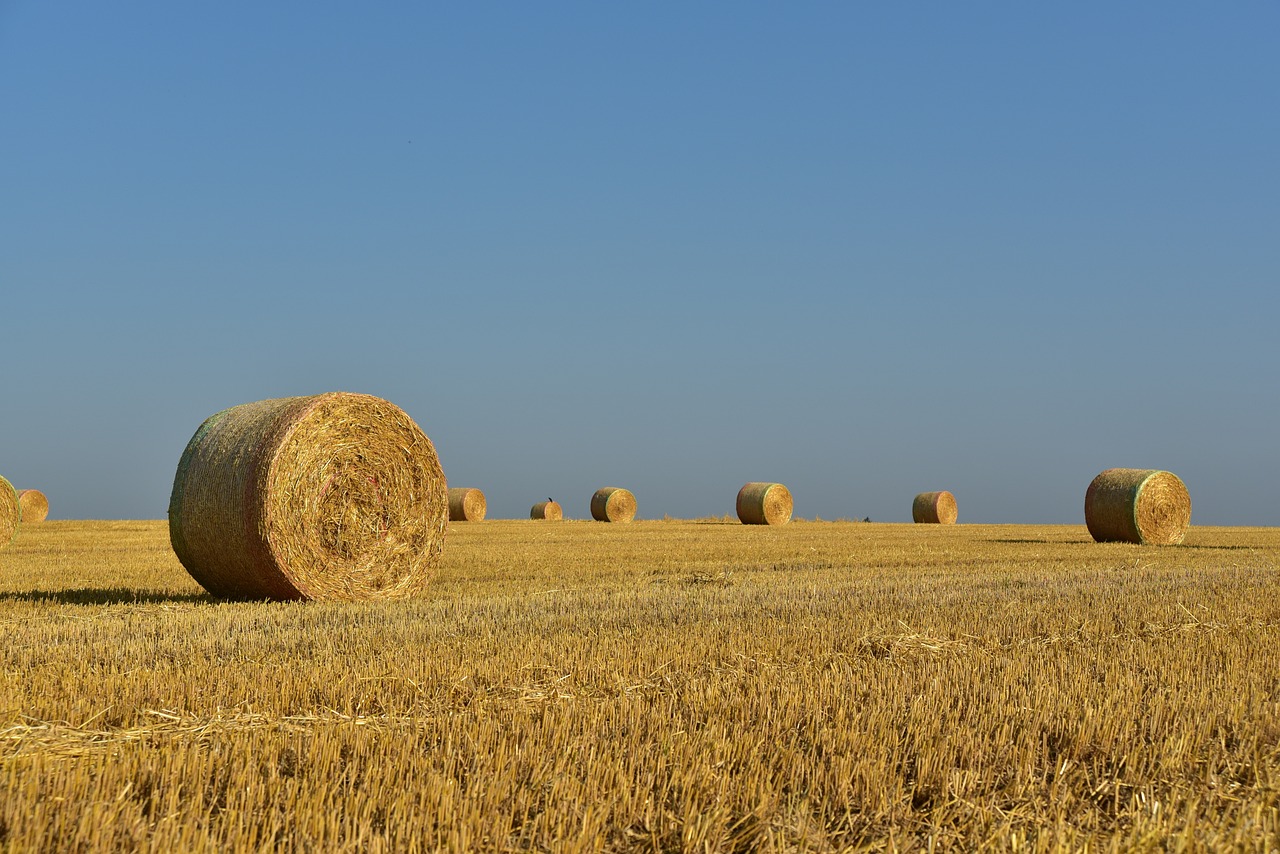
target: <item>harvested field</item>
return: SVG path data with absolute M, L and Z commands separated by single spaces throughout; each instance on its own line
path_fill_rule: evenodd
M 221 603 L 204 593 L 171 553 L 165 522 L 50 522 L 27 529 L 0 557 L 0 697 L 1 846 L 18 850 L 771 850 L 1275 849 L 1280 831 L 1280 529 L 1191 528 L 1180 546 L 1095 544 L 1084 526 L 943 526 L 802 522 L 775 527 L 647 521 L 623 525 L 492 520 L 451 526 L 437 578 L 419 598 L 372 602 Z

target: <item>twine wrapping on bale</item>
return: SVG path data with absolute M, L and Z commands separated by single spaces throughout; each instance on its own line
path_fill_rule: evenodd
M 12 542 L 15 536 L 21 520 L 21 512 L 17 492 L 9 481 L 0 475 L 0 548 L 4 548 Z
M 750 482 L 742 487 L 737 496 L 736 505 L 737 515 L 743 524 L 779 525 L 787 523 L 791 518 L 793 510 L 793 501 L 791 493 L 782 483 Z
M 627 489 L 616 487 L 606 487 L 598 490 L 593 494 L 591 501 L 591 514 L 593 519 L 599 521 L 621 523 L 631 522 L 636 515 L 637 505 L 634 495 Z
M 912 515 L 914 523 L 955 524 L 958 515 L 956 502 L 953 494 L 948 491 L 938 491 L 918 494 L 913 500 Z
M 367 600 L 405 597 L 421 590 L 430 580 L 443 550 L 448 511 L 445 478 L 432 442 L 402 409 L 370 395 L 335 392 L 312 396 L 274 399 L 232 407 L 208 417 L 190 440 L 179 462 L 169 508 L 170 537 L 175 553 L 189 573 L 214 596 L 235 599 L 310 599 Z
M 17 499 L 20 507 L 21 521 L 25 523 L 33 523 L 42 522 L 47 519 L 49 511 L 49 503 L 45 494 L 39 490 L 33 489 L 17 490 Z
M 448 508 L 450 521 L 483 521 L 486 515 L 487 505 L 485 495 L 481 490 L 474 488 L 449 488 L 448 493 Z
M 531 509 L 530 518 L 536 520 L 558 521 L 563 519 L 563 514 L 561 505 L 553 500 L 549 500 L 534 504 Z
M 1167 471 L 1120 468 L 1104 470 L 1095 477 L 1088 488 L 1085 499 L 1085 518 L 1088 529 L 1095 541 L 1164 545 L 1180 543 L 1184 537 L 1191 518 L 1191 501 L 1184 483 L 1175 475 Z

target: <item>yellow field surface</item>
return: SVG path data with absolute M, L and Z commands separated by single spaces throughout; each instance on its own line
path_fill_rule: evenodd
M 1181 547 L 1097 545 L 1081 526 L 926 526 L 798 521 L 778 528 L 672 521 L 630 523 L 491 521 L 451 524 L 440 574 L 422 599 L 388 604 L 218 603 L 206 597 L 171 554 L 164 522 L 49 522 L 25 526 L 0 557 L 0 850 L 639 851 L 1276 849 L 1280 844 L 1280 529 L 1192 528 Z

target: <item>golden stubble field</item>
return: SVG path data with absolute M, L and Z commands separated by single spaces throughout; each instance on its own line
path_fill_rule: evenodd
M 451 525 L 441 572 L 424 598 L 392 604 L 219 603 L 206 597 L 171 554 L 165 522 L 52 522 L 26 526 L 0 558 L 0 850 L 568 851 L 1119 850 L 1275 850 L 1280 844 L 1280 529 L 1192 528 L 1182 547 L 1096 545 L 1081 526 L 941 526 L 800 522 L 777 528 L 663 520 L 622 525 L 501 521 Z

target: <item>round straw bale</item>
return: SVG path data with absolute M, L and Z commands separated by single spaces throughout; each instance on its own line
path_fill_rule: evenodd
M 449 521 L 481 521 L 485 518 L 487 506 L 485 495 L 481 490 L 474 488 L 449 488 L 448 493 Z
M 17 492 L 8 480 L 0 475 L 0 548 L 4 548 L 11 543 L 15 536 L 21 520 L 21 512 Z
M 1088 529 L 1095 541 L 1166 545 L 1180 543 L 1190 522 L 1191 501 L 1184 483 L 1175 475 L 1167 471 L 1120 468 L 1113 468 L 1102 472 L 1094 478 L 1087 490 L 1085 500 L 1085 518 Z
M 533 505 L 531 509 L 530 518 L 537 520 L 558 521 L 563 519 L 563 513 L 561 505 L 553 500 L 547 500 Z
M 47 519 L 49 511 L 49 502 L 44 493 L 35 489 L 17 490 L 17 497 L 20 508 L 22 523 L 42 522 Z
M 793 498 L 787 487 L 780 483 L 758 482 L 749 482 L 742 487 L 737 496 L 736 503 L 737 515 L 743 524 L 779 525 L 787 523 L 791 518 L 793 510 Z
M 408 597 L 429 583 L 443 550 L 448 511 L 445 478 L 432 442 L 402 409 L 370 395 L 335 392 L 312 396 L 274 399 L 231 407 L 208 418 L 190 440 L 179 462 L 169 507 L 170 541 L 183 566 L 209 592 L 221 598 L 370 600 Z
M 913 501 L 912 512 L 913 522 L 918 523 L 955 524 L 957 517 L 957 505 L 953 494 L 948 491 L 939 491 L 918 494 Z
M 614 487 L 606 487 L 598 490 L 593 494 L 591 501 L 591 512 L 592 518 L 598 521 L 623 523 L 632 521 L 636 514 L 637 504 L 633 493 L 624 488 Z

